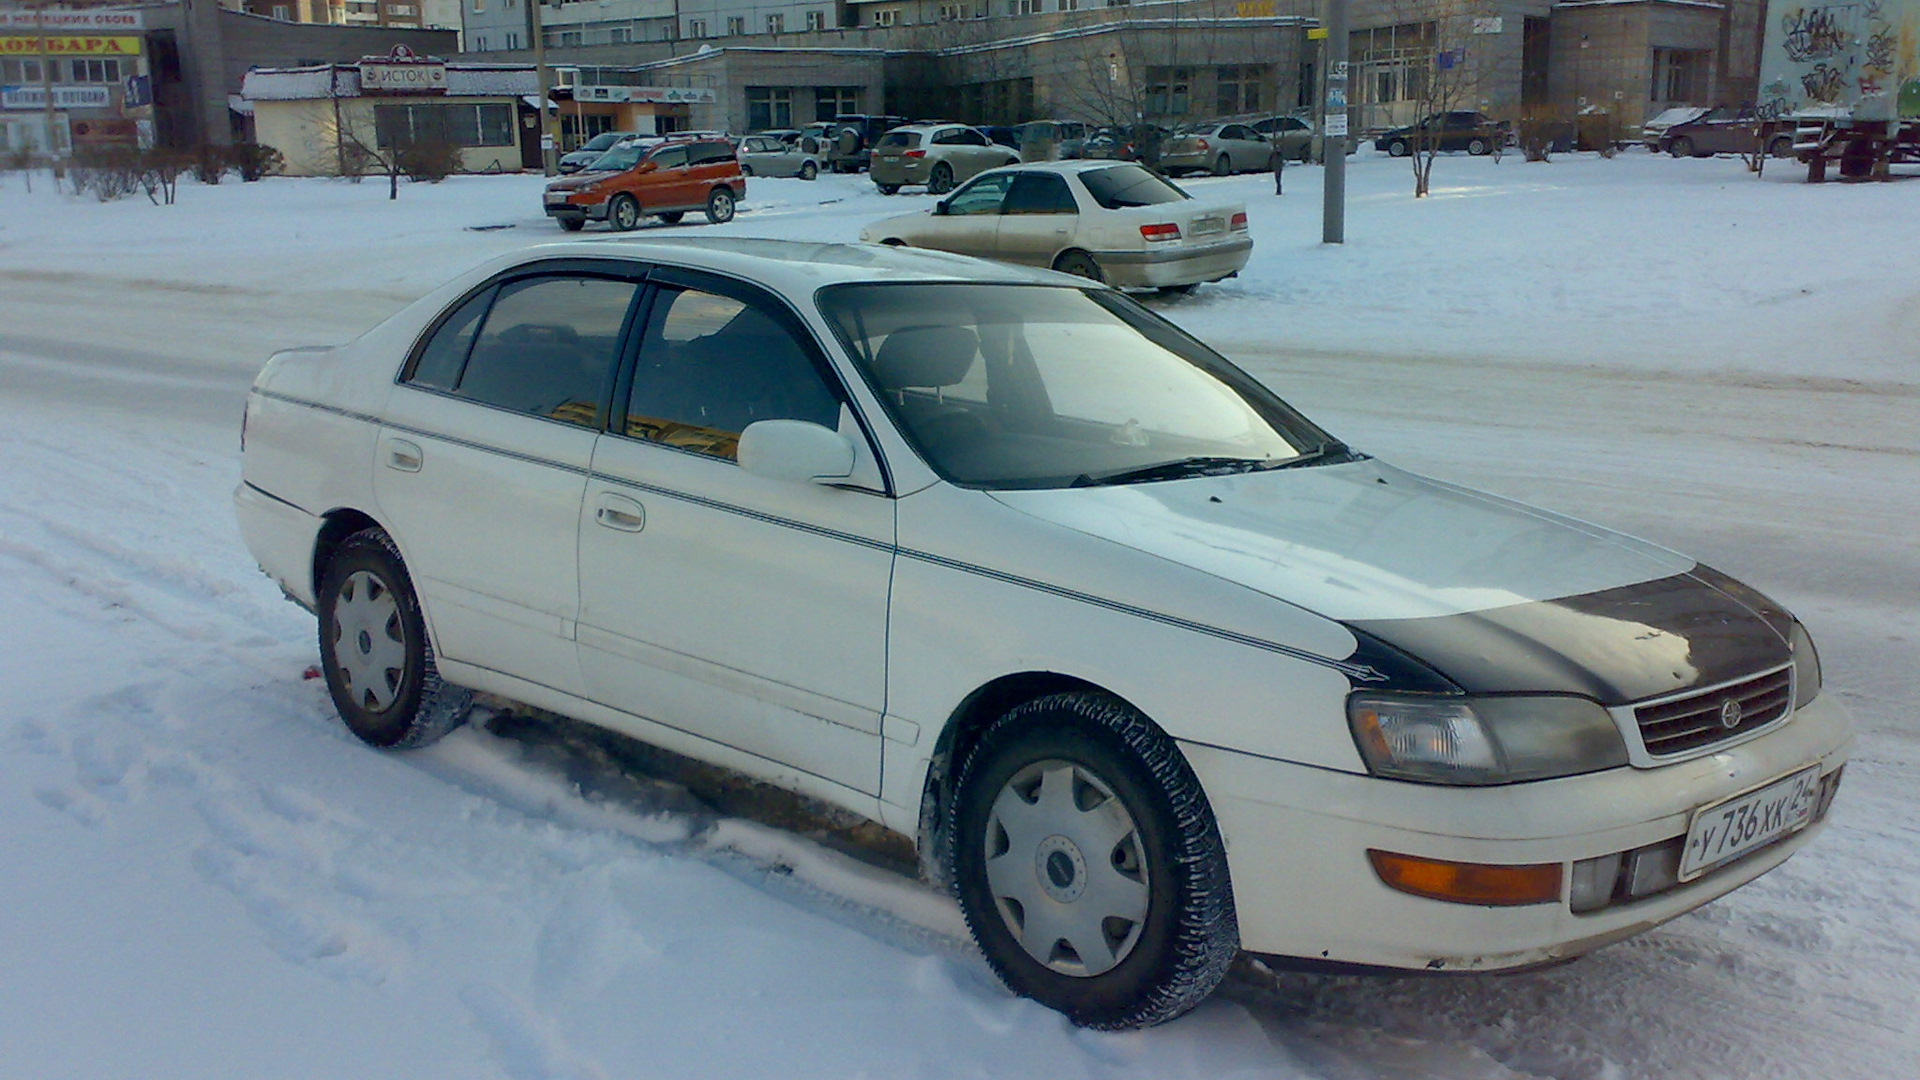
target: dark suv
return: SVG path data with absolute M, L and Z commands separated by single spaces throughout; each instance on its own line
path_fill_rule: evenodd
M 882 135 L 891 130 L 909 123 L 907 118 L 889 115 L 843 114 L 835 118 L 822 151 L 832 172 L 857 172 L 868 163 L 870 152 Z
M 1443 151 L 1464 150 L 1473 155 L 1485 155 L 1507 142 L 1510 132 L 1507 124 L 1476 111 L 1450 111 L 1431 115 L 1414 125 L 1386 131 L 1376 138 L 1375 147 L 1395 157 L 1404 157 L 1417 150 L 1433 148 Z

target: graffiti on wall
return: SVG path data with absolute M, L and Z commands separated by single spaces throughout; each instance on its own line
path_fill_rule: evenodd
M 1920 116 L 1920 3 L 1915 0 L 1866 0 L 1862 2 L 1811 6 L 1775 6 L 1778 16 L 1769 25 L 1763 60 L 1760 113 L 1778 118 L 1806 108 L 1842 109 L 1861 117 Z

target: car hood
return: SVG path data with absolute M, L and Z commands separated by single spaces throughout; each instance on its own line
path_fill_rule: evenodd
M 545 188 L 549 191 L 570 191 L 579 189 L 601 181 L 611 176 L 619 175 L 615 172 L 603 170 L 599 171 L 582 171 L 568 177 L 552 181 Z
M 1469 693 L 1543 692 L 1580 694 L 1613 705 L 1731 680 L 1788 660 L 1787 615 L 1764 597 L 1677 553 L 1587 524 L 1365 460 L 1346 464 L 1110 487 L 995 493 L 1003 505 L 1068 528 L 1205 572 L 1314 612 L 1417 659 Z

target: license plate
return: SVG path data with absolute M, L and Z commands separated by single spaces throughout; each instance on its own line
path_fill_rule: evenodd
M 1193 218 L 1189 235 L 1198 236 L 1210 235 L 1225 232 L 1226 222 L 1225 218 L 1215 216 Z
M 1819 794 L 1819 766 L 1813 766 L 1757 790 L 1695 810 L 1686 841 L 1679 874 L 1681 882 L 1690 880 L 1708 869 L 1734 859 L 1804 827 L 1811 819 Z
M 545 204 L 551 206 L 556 205 L 564 205 L 567 201 L 567 195 L 546 195 Z

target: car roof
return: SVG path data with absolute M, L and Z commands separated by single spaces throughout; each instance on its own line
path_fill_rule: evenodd
M 640 237 L 616 236 L 542 244 L 518 250 L 487 265 L 489 275 L 529 261 L 569 257 L 616 258 L 708 271 L 761 283 L 791 295 L 808 295 L 822 285 L 858 282 L 940 282 L 969 281 L 1059 284 L 1058 274 L 929 250 L 860 243 L 833 243 L 746 237 Z
M 1107 159 L 1069 159 L 1053 161 L 1022 163 L 998 167 L 990 171 L 1033 171 L 1072 175 L 1115 168 L 1127 167 L 1142 168 L 1137 162 L 1119 161 Z

